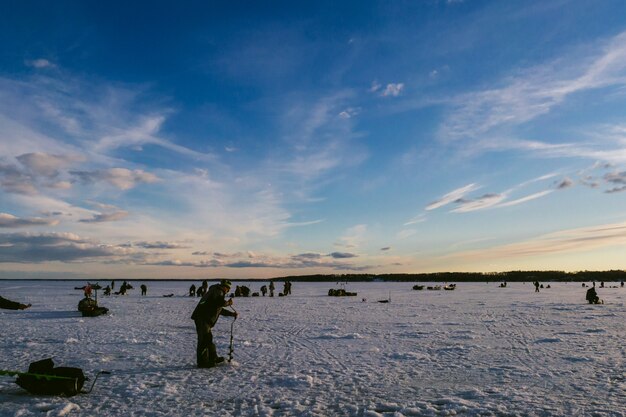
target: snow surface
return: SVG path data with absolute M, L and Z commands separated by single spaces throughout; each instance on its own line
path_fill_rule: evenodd
M 57 365 L 81 367 L 91 379 L 99 369 L 113 372 L 99 379 L 92 393 L 66 398 L 29 395 L 13 382 L 15 377 L 0 377 L 0 416 L 397 416 L 624 416 L 626 412 L 625 332 L 626 288 L 597 289 L 605 305 L 586 305 L 581 283 L 556 283 L 536 294 L 531 283 L 509 283 L 506 289 L 494 283 L 459 283 L 455 291 L 412 291 L 412 283 L 350 283 L 346 289 L 358 292 L 356 297 L 327 297 L 327 292 L 335 283 L 294 283 L 292 296 L 236 298 L 234 306 L 241 316 L 234 323 L 234 361 L 209 370 L 195 368 L 195 330 L 190 315 L 198 300 L 184 296 L 191 282 L 148 282 L 148 296 L 140 297 L 139 281 L 132 281 L 135 288 L 126 296 L 99 297 L 99 305 L 110 308 L 110 315 L 84 319 L 76 309 L 83 292 L 72 289 L 85 283 L 65 282 L 1 281 L 0 296 L 34 305 L 25 311 L 0 310 L 0 369 L 26 371 L 30 362 L 52 356 Z M 232 318 L 221 317 L 214 331 L 218 352 L 227 357 Z M 243 282 L 257 292 L 263 282 Z M 391 294 L 391 303 L 377 303 Z

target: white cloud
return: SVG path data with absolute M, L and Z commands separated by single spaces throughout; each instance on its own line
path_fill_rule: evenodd
M 27 66 L 39 69 L 48 68 L 52 68 L 56 67 L 56 65 L 47 59 L 40 58 L 38 59 L 24 61 Z
M 500 127 L 516 125 L 526 122 L 551 111 L 553 107 L 562 103 L 569 95 L 578 92 L 615 85 L 626 86 L 626 31 L 605 43 L 601 49 L 601 54 L 591 57 L 572 56 L 541 66 L 533 68 L 518 76 L 509 79 L 505 86 L 461 95 L 455 101 L 454 109 L 441 127 L 442 137 L 446 139 L 475 138 Z
M 476 190 L 481 188 L 474 183 L 472 183 L 460 188 L 454 190 L 446 194 L 442 197 L 426 206 L 425 210 L 433 210 L 439 208 L 455 201 L 464 197 L 468 193 Z
M 92 183 L 102 181 L 106 182 L 120 189 L 125 190 L 133 188 L 140 183 L 153 183 L 159 180 L 157 176 L 151 173 L 140 170 L 131 170 L 124 168 L 112 168 L 107 170 L 95 171 L 71 171 L 71 174 L 77 177 L 82 181 L 86 183 Z
M 555 190 L 544 190 L 527 196 L 510 201 L 502 203 L 497 205 L 498 208 L 512 206 L 524 203 L 533 200 L 540 198 L 549 194 L 553 192 Z
M 58 175 L 60 169 L 71 166 L 73 163 L 83 161 L 85 158 L 79 155 L 55 155 L 39 152 L 35 152 L 31 153 L 28 153 L 17 156 L 16 159 L 25 167 L 32 172 L 37 175 L 48 177 L 53 177 Z
M 391 84 L 387 84 L 386 88 L 384 90 L 381 95 L 387 97 L 396 97 L 400 95 L 404 89 L 404 83 L 389 83 Z
M 427 220 L 426 215 L 427 214 L 422 213 L 418 215 L 409 220 L 408 222 L 404 223 L 404 226 L 425 222 Z
M 480 210 L 496 206 L 497 204 L 501 202 L 506 198 L 506 194 L 487 194 L 475 199 L 464 200 L 458 201 L 459 206 L 451 211 L 453 212 L 462 213 Z

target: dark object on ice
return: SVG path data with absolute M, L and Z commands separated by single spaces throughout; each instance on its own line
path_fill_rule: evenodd
M 173 293 L 167 294 L 163 295 L 163 297 L 165 297 L 170 298 L 168 297 L 172 297 L 175 295 Z
M 99 372 L 96 376 L 93 383 L 88 391 L 82 391 L 84 383 L 87 379 L 80 368 L 70 367 L 55 367 L 51 358 L 37 361 L 30 364 L 28 371 L 24 373 L 15 371 L 0 370 L 0 375 L 10 375 L 17 376 L 16 383 L 31 394 L 40 395 L 52 395 L 73 396 L 79 393 L 90 393 L 94 386 L 100 374 L 109 374 L 109 372 L 103 371 Z
M 540 285 L 538 281 L 536 281 L 532 284 L 535 286 L 535 292 L 539 292 L 539 289 Z
M 427 290 L 441 290 L 442 287 L 440 285 L 437 285 L 433 286 L 427 286 Z
M 246 297 L 250 296 L 250 288 L 246 286 L 236 286 L 234 294 L 235 297 Z
M 147 286 L 145 284 L 141 284 L 140 288 L 141 290 L 141 295 L 143 296 L 147 294 Z
M 0 296 L 0 308 L 4 309 L 17 310 L 23 310 L 30 307 L 32 305 L 30 304 L 24 304 L 6 299 Z
M 196 288 L 195 284 L 190 285 L 189 294 L 190 297 L 194 297 L 196 294 Z
M 260 296 L 259 292 L 254 292 L 251 294 L 252 297 L 256 297 Z
M 587 290 L 586 295 L 586 300 L 587 300 L 589 304 L 598 304 L 601 302 L 594 287 L 592 287 Z
M 267 291 L 267 287 L 266 285 L 262 285 L 260 289 L 263 296 L 266 296 Z
M 99 307 L 96 300 L 86 297 L 78 303 L 78 309 L 82 314 L 83 317 L 93 317 L 108 313 L 108 309 L 104 307 Z
M 349 292 L 342 288 L 340 289 L 329 289 L 328 294 L 328 296 L 338 296 L 336 297 L 343 296 L 355 296 L 358 294 L 355 292 Z
M 456 284 L 454 283 L 452 284 L 446 285 L 442 288 L 445 290 L 449 290 L 447 291 L 454 290 L 456 289 Z
M 621 284 L 620 284 L 623 289 L 624 286 L 624 281 L 621 281 Z
M 507 283 L 505 282 L 504 282 L 500 284 L 500 288 L 505 288 L 507 287 Z
M 415 285 L 411 288 L 414 290 L 422 290 L 424 289 L 424 285 Z

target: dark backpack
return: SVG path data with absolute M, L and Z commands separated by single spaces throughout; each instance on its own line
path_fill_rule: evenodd
M 30 363 L 28 374 L 20 374 L 15 382 L 30 393 L 38 395 L 53 395 L 74 396 L 80 392 L 86 379 L 81 369 L 73 367 L 55 367 L 51 358 Z

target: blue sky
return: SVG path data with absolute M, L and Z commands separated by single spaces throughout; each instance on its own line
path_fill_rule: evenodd
M 626 18 L 621 1 L 431 1 L 405 2 L 149 2 L 5 2 L 0 27 L 0 278 L 260 278 L 295 274 L 388 273 L 452 271 L 563 270 L 626 269 Z

